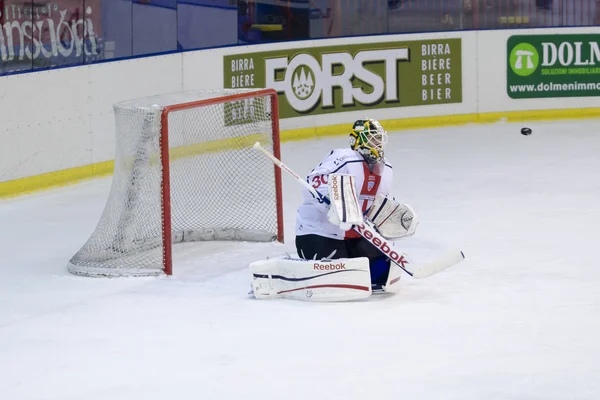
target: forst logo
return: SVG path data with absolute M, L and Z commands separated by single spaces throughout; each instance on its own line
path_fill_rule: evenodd
M 509 57 L 509 61 L 512 71 L 519 76 L 528 76 L 534 73 L 538 69 L 540 58 L 537 49 L 532 45 L 528 43 L 518 43 L 512 50 Z
M 324 53 L 320 55 L 320 61 L 313 55 L 306 53 L 300 53 L 290 58 L 285 56 L 265 60 L 266 78 L 266 87 L 272 87 L 279 93 L 283 93 L 292 108 L 298 112 L 306 112 L 312 110 L 320 103 L 323 108 L 334 107 L 334 88 L 341 89 L 342 97 L 342 106 L 353 106 L 357 102 L 366 105 L 373 105 L 383 101 L 399 101 L 397 62 L 402 61 L 410 61 L 410 53 L 408 47 L 394 49 L 370 50 L 358 51 L 354 56 L 347 52 Z M 369 69 L 365 68 L 365 64 L 373 64 L 382 63 L 385 67 L 385 72 L 378 74 Z M 354 87 L 353 82 L 356 78 L 371 87 L 365 91 L 360 87 Z M 276 80 L 276 71 L 285 70 L 283 80 Z M 344 72 L 333 74 L 334 66 L 342 66 Z
M 310 69 L 300 66 L 295 72 L 293 76 L 292 86 L 294 91 L 295 95 L 301 100 L 307 99 L 313 93 L 314 89 L 314 73 Z
M 272 88 L 278 93 L 280 119 L 354 111 L 419 106 L 462 102 L 462 38 L 441 38 L 436 39 L 401 41 L 358 43 L 330 46 L 309 46 L 305 48 L 285 48 L 257 52 L 223 55 L 223 87 L 232 89 L 245 88 Z M 527 42 L 529 40 L 519 40 L 514 43 Z

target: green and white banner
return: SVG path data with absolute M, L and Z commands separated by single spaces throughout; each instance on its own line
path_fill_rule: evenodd
M 512 99 L 533 98 L 565 97 L 600 96 L 600 34 L 571 34 L 567 35 L 525 35 L 511 36 L 507 42 L 507 93 Z
M 461 39 L 441 39 L 435 40 L 409 41 L 323 47 L 314 47 L 303 49 L 288 49 L 265 52 L 229 55 L 224 56 L 224 88 L 274 88 L 279 93 L 280 118 L 285 118 L 350 111 L 424 105 L 430 105 L 462 102 Z

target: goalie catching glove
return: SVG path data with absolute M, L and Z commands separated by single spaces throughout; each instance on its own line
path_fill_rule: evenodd
M 375 199 L 366 216 L 366 218 L 372 222 L 378 231 L 384 238 L 392 240 L 401 238 L 411 236 L 415 233 L 418 223 L 417 215 L 409 205 L 399 203 L 393 197 L 377 194 Z

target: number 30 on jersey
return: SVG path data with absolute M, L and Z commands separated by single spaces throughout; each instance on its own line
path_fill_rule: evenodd
M 320 187 L 322 185 L 327 185 L 328 183 L 327 179 L 327 175 L 317 175 L 319 176 L 314 176 L 312 179 L 312 186 L 316 189 Z

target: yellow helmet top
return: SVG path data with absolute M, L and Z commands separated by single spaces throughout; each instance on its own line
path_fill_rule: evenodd
M 373 163 L 381 161 L 384 157 L 384 146 L 387 142 L 387 133 L 382 126 L 377 120 L 365 118 L 355 121 L 355 122 L 350 133 L 350 144 L 352 149 L 361 153 L 369 163 Z

